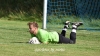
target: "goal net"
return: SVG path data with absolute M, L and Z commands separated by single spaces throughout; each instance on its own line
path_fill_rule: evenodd
M 87 29 L 88 30 L 95 29 L 93 30 L 98 29 L 100 29 L 100 0 L 47 0 L 47 28 L 51 28 L 56 26 L 54 25 L 58 25 L 58 27 L 61 23 L 62 24 L 67 20 L 72 21 L 70 22 L 78 21 L 82 21 L 84 23 L 84 27 L 81 28 L 83 29 Z

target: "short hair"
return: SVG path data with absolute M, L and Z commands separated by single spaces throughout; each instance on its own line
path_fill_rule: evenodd
M 30 25 L 34 25 L 33 26 L 38 28 L 38 24 L 35 22 L 30 22 L 28 23 L 29 27 Z

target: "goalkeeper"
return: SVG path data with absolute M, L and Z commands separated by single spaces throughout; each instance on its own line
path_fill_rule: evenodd
M 81 22 L 75 22 L 71 23 L 72 25 L 72 30 L 70 34 L 70 38 L 65 37 L 66 32 L 68 27 L 70 23 L 69 21 L 66 21 L 64 25 L 64 28 L 63 28 L 61 33 L 60 34 L 55 31 L 53 32 L 49 32 L 43 29 L 41 29 L 39 28 L 37 23 L 35 22 L 30 22 L 28 23 L 29 29 L 29 31 L 31 35 L 31 37 L 35 37 L 39 40 L 32 40 L 28 41 L 31 43 L 33 41 L 34 42 L 35 41 L 39 41 L 41 43 L 47 44 L 51 43 L 55 43 L 62 44 L 60 43 L 71 44 L 75 44 L 76 42 L 76 31 L 79 26 L 83 25 L 83 23 Z

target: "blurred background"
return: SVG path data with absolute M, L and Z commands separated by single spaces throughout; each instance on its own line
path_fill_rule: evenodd
M 55 27 L 53 26 L 58 25 L 58 30 L 60 26 L 61 28 L 62 26 L 62 24 L 67 20 L 72 21 L 70 22 L 80 21 L 84 23 L 84 26 L 81 27 L 81 29 L 92 30 L 99 30 L 100 28 L 100 22 L 99 24 L 100 20 L 100 0 L 46 0 L 48 1 L 47 6 L 47 28 L 49 29 L 51 27 Z M 43 16 L 43 3 L 44 5 L 43 1 L 45 0 L 0 0 L 0 19 L 7 20 L 12 20 L 27 21 L 32 21 L 41 22 L 42 24 Z

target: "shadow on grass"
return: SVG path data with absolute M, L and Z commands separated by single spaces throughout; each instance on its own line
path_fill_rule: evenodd
M 0 29 L 7 30 L 18 31 L 24 31 L 28 29 L 26 28 L 12 28 L 0 27 Z
M 100 31 L 100 29 L 79 29 L 77 30 L 82 30 L 93 31 Z
M 13 43 L 29 43 L 27 42 L 10 42 Z

